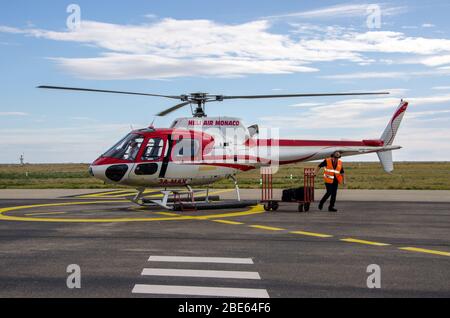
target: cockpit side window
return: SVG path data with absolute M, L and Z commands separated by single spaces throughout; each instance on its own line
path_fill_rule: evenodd
M 144 139 L 143 136 L 136 134 L 129 134 L 104 154 L 103 156 L 106 157 L 125 160 L 129 160 L 131 161 L 135 160 L 138 154 Z
M 150 138 L 144 151 L 142 157 L 142 161 L 153 161 L 158 160 L 161 156 L 163 151 L 164 145 L 164 140 L 161 138 Z

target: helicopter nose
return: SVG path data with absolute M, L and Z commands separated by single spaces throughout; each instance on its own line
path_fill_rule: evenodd
M 108 181 L 105 174 L 105 169 L 103 166 L 99 165 L 92 164 L 89 168 L 88 171 L 89 175 L 93 177 L 102 181 Z
M 88 172 L 90 176 L 95 177 L 94 170 L 93 166 L 91 165 L 89 168 Z
M 89 175 L 95 178 L 100 180 L 105 181 L 106 177 L 105 176 L 104 169 L 101 168 L 101 166 L 95 165 L 94 164 L 90 166 L 88 170 Z

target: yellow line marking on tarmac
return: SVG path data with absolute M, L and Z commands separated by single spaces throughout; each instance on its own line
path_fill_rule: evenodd
M 450 252 L 446 252 L 442 251 L 432 250 L 420 248 L 410 247 L 402 247 L 398 249 L 402 250 L 416 252 L 423 253 L 439 255 L 444 256 L 450 256 Z
M 111 195 L 122 193 L 127 193 L 132 192 L 129 190 L 114 190 L 116 191 L 102 192 L 96 193 L 84 195 L 76 196 L 76 198 L 96 198 Z
M 377 242 L 362 240 L 351 238 L 348 238 L 344 239 L 339 239 L 342 241 L 352 243 L 356 243 L 368 245 L 377 246 L 388 246 L 391 244 Z
M 245 223 L 240 222 L 225 220 L 211 220 L 214 222 L 226 224 L 235 225 L 241 225 Z
M 41 213 L 35 213 L 25 214 L 25 216 L 31 216 L 48 215 L 52 215 L 65 214 L 68 212 L 43 212 Z
M 257 228 L 255 229 L 260 229 L 272 231 L 281 231 L 285 230 L 285 229 L 274 227 L 265 226 L 259 225 L 251 225 L 248 227 Z
M 130 196 L 136 196 L 138 192 L 136 191 L 128 191 L 128 193 L 119 194 L 115 195 L 108 195 L 107 198 L 122 198 Z M 158 192 L 158 190 L 147 190 L 142 194 L 147 194 L 151 193 Z M 155 194 L 155 195 L 151 197 L 161 197 L 164 195 L 156 193 Z
M 291 234 L 295 234 L 308 236 L 324 238 L 329 238 L 333 237 L 332 235 L 317 233 L 301 231 L 292 231 Z
M 253 206 L 250 210 L 242 212 L 234 212 L 221 214 L 217 214 L 202 216 L 196 216 L 192 217 L 195 219 L 202 220 L 208 220 L 218 218 L 222 218 L 235 217 L 249 215 L 257 214 L 266 213 L 262 205 Z
M 104 201 L 72 202 L 30 205 L 0 208 L 0 220 L 7 221 L 49 222 L 62 223 L 105 223 L 128 222 L 141 222 L 183 220 L 210 220 L 214 222 L 233 225 L 240 225 L 245 223 L 229 220 L 219 220 L 223 218 L 235 217 L 266 213 L 262 205 L 257 205 L 246 211 L 198 216 L 188 215 L 181 215 L 173 213 L 163 212 L 158 213 L 169 217 L 145 218 L 125 218 L 103 219 L 94 219 L 54 218 L 38 218 L 29 216 L 66 214 L 67 212 L 38 212 L 26 214 L 24 217 L 4 215 L 4 213 L 35 208 L 51 207 L 92 205 L 94 204 L 129 203 L 128 200 L 106 200 Z M 450 256 L 450 252 L 411 247 L 399 247 L 400 250 L 438 255 L 443 256 Z M 355 243 L 377 246 L 388 246 L 392 244 L 362 240 L 351 238 L 339 239 L 344 242 Z M 306 235 L 320 237 L 332 237 L 331 235 L 301 231 L 291 231 L 292 234 Z M 248 225 L 252 228 L 273 231 L 283 231 L 286 229 L 260 225 Z
M 101 219 L 95 218 L 91 219 L 81 218 L 40 218 L 4 215 L 4 213 L 28 209 L 46 207 L 53 207 L 85 205 L 117 203 L 129 203 L 129 200 L 110 200 L 107 201 L 72 202 L 34 205 L 0 208 L 0 220 L 7 221 L 21 221 L 38 222 L 71 223 L 104 223 L 127 222 L 145 222 L 158 221 L 203 220 L 216 219 L 265 213 L 264 209 L 261 205 L 255 206 L 246 211 L 238 212 L 217 214 L 198 216 L 180 215 L 172 217 L 142 218 L 110 218 Z
M 158 212 L 155 214 L 158 214 L 168 216 L 179 216 L 181 215 L 173 213 L 165 212 Z

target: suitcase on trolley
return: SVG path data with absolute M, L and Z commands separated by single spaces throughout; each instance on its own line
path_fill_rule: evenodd
M 268 173 L 262 173 L 262 198 L 260 202 L 264 204 L 264 209 L 267 211 L 274 211 L 278 210 L 279 206 L 279 202 L 297 203 L 299 212 L 305 212 L 309 211 L 311 203 L 314 202 L 314 168 L 304 168 L 304 186 L 302 187 L 295 188 L 283 190 L 281 200 L 277 200 L 273 198 L 273 179 L 272 174 Z
M 299 188 L 295 188 L 283 190 L 282 195 L 282 202 L 288 202 L 305 201 L 305 195 L 306 191 L 311 191 L 311 188 L 306 187 L 297 187 Z
M 296 189 L 286 189 L 282 191 L 282 202 L 291 202 L 293 201 L 295 197 L 295 193 Z

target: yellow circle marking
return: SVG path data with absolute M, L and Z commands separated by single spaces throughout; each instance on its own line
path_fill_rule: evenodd
M 184 216 L 168 217 L 146 218 L 123 218 L 101 219 L 84 219 L 62 218 L 45 218 L 25 217 L 4 215 L 4 213 L 28 209 L 46 207 L 54 207 L 69 206 L 98 204 L 117 203 L 128 203 L 128 200 L 119 201 L 115 200 L 113 201 L 76 202 L 31 205 L 2 208 L 0 208 L 0 220 L 7 221 L 47 222 L 76 223 L 103 223 L 126 222 L 142 222 L 161 221 L 184 220 L 203 220 L 233 217 L 264 213 L 265 211 L 261 205 L 257 205 L 246 211 L 198 216 L 190 216 L 188 215 Z

